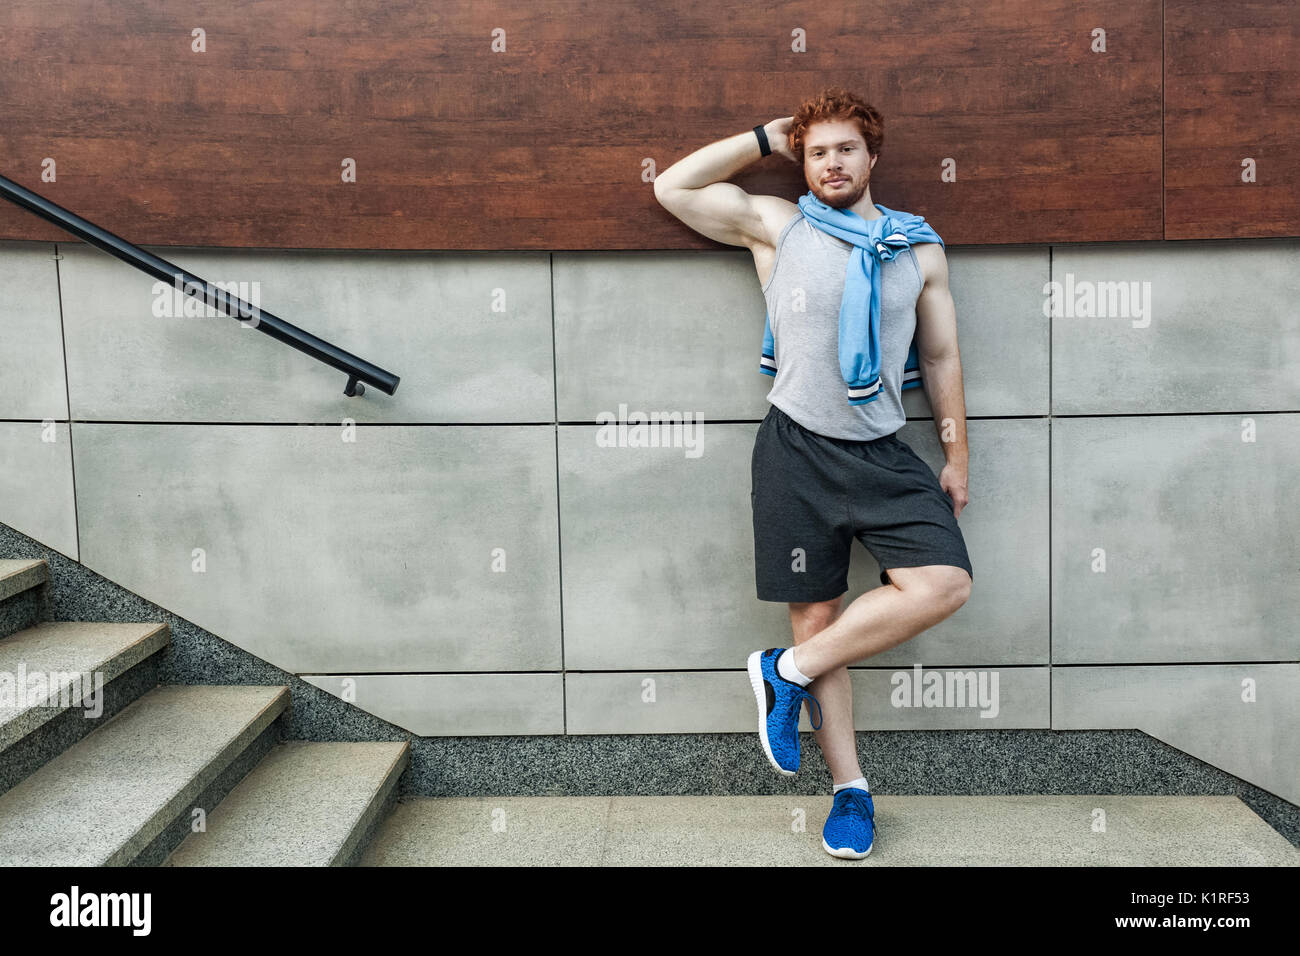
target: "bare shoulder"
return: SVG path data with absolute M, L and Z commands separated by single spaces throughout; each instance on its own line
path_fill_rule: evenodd
M 797 204 L 778 196 L 759 194 L 753 194 L 752 200 L 763 224 L 765 234 L 761 241 L 765 245 L 774 249 L 784 227 L 799 210 Z
M 796 204 L 775 196 L 755 194 L 751 199 L 752 207 L 757 213 L 762 236 L 752 241 L 749 246 L 761 286 L 765 288 L 772 277 L 776 259 L 776 245 L 784 228 L 798 211 Z
M 913 243 L 912 249 L 920 268 L 924 284 L 928 285 L 946 283 L 948 272 L 946 257 L 943 245 L 937 242 Z

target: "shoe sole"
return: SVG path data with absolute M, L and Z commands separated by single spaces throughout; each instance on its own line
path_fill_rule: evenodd
M 770 763 L 777 772 L 785 776 L 794 776 L 798 771 L 788 770 L 780 766 L 771 749 L 767 732 L 767 716 L 766 695 L 763 687 L 764 679 L 762 674 L 761 661 L 762 651 L 754 651 L 747 660 L 747 669 L 758 707 L 758 729 L 761 746 Z
M 871 851 L 874 847 L 874 840 L 871 847 L 864 853 L 856 851 L 850 848 L 832 849 L 823 837 L 823 847 L 827 853 L 838 858 L 847 859 L 863 859 L 870 855 Z

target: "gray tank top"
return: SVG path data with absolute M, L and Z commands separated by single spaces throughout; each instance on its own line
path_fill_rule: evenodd
M 762 289 L 770 318 L 777 369 L 767 400 L 805 428 L 828 437 L 862 441 L 893 434 L 906 423 L 901 397 L 904 366 L 916 327 L 915 305 L 924 284 L 919 266 L 911 247 L 876 267 L 881 269 L 880 333 L 882 386 L 877 400 L 861 406 L 849 406 L 838 357 L 839 312 L 852 244 L 821 231 L 797 211 L 779 235 L 772 272 Z

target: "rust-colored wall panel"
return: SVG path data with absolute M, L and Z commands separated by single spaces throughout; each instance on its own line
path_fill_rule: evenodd
M 951 244 L 1153 239 L 1162 237 L 1160 0 L 1033 0 L 755 5 L 747 0 L 708 3 L 577 0 L 520 5 L 492 0 L 354 0 L 348 3 L 183 0 L 9 0 L 0 9 L 0 173 L 138 244 L 310 248 L 435 249 L 626 249 L 714 247 L 658 207 L 643 173 L 647 159 L 660 170 L 705 144 L 792 112 L 800 99 L 831 83 L 860 90 L 887 118 L 884 152 L 872 175 L 876 202 L 923 214 Z M 769 156 L 734 178 L 744 188 L 795 198 L 807 189 L 796 166 Z M 67 234 L 8 203 L 0 203 L 0 238 L 62 240 Z M 344 156 L 358 161 L 358 183 L 339 180 Z M 57 160 L 58 182 L 40 181 L 43 158 Z M 191 29 L 205 29 L 208 52 L 191 52 Z M 491 52 L 495 28 L 506 30 L 506 53 Z M 956 182 L 941 182 L 941 163 L 955 160 Z M 1106 52 L 1092 50 L 1096 28 L 1106 30 Z M 790 49 L 795 30 L 806 35 L 806 53 Z
M 1205 0 L 1169 0 L 1165 13 L 1165 100 L 1165 234 L 1168 239 L 1300 236 L 1300 4 L 1293 0 L 1222 3 Z M 1254 182 L 1243 181 L 1243 160 L 1254 160 Z

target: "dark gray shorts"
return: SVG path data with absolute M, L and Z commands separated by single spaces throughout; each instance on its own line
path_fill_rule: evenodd
M 954 504 L 929 466 L 895 434 L 864 442 L 832 438 L 805 429 L 773 404 L 758 430 L 752 456 L 752 498 L 757 597 L 764 601 L 817 602 L 835 598 L 847 592 L 851 542 L 856 537 L 881 565 L 881 584 L 889 584 L 886 569 L 932 565 L 955 565 L 974 575 L 964 540 L 953 512 Z

